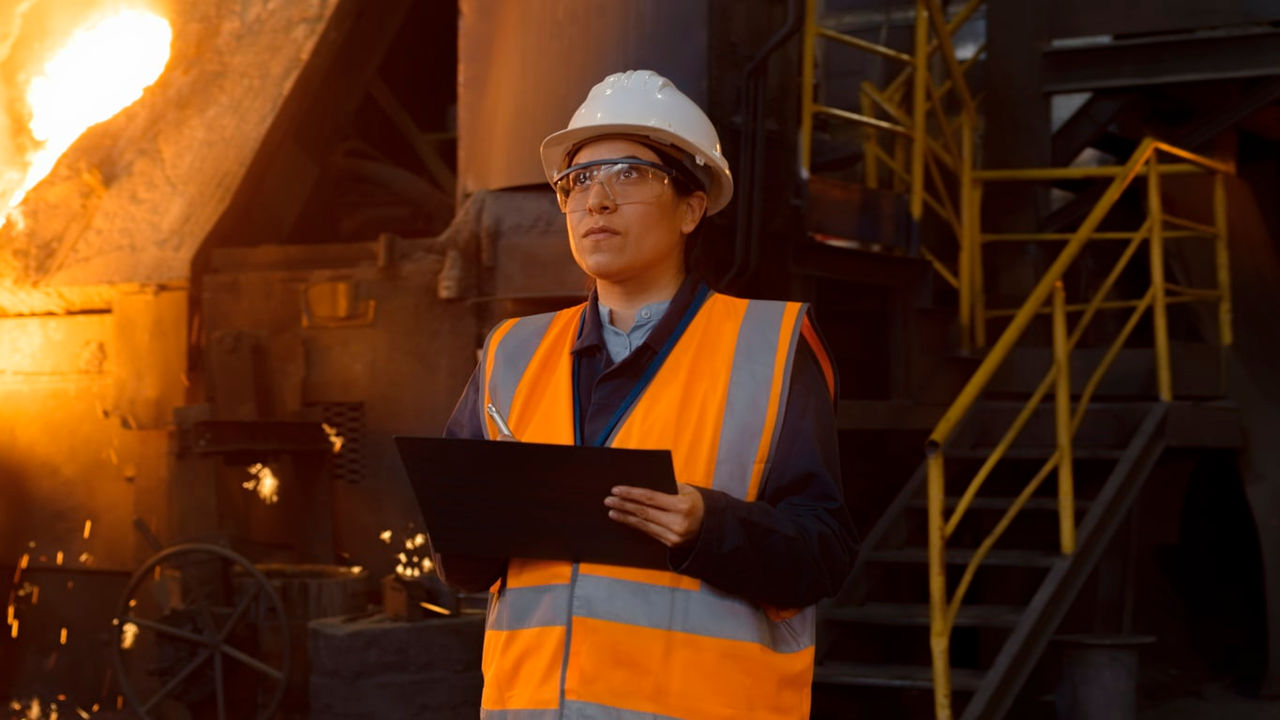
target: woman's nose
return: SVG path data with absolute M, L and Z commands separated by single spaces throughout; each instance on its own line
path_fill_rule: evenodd
M 607 185 L 601 182 L 594 182 L 589 191 L 587 208 L 593 214 L 598 214 L 612 212 L 616 207 L 616 201 Z

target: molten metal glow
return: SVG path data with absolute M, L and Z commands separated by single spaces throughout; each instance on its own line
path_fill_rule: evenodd
M 110 118 L 140 98 L 143 91 L 159 78 L 169 59 L 172 31 L 166 19 L 141 10 L 123 10 L 91 23 L 74 32 L 65 45 L 46 64 L 41 74 L 33 78 L 27 89 L 26 98 L 31 114 L 29 130 L 41 147 L 30 157 L 23 182 L 7 200 L 0 203 L 0 226 L 28 192 L 52 170 L 58 159 L 86 129 Z

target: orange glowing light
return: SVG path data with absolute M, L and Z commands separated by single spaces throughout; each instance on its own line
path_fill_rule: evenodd
M 60 645 L 66 645 L 67 641 L 67 628 L 62 626 L 60 634 Z
M 84 525 L 83 534 L 83 539 L 88 540 L 91 534 L 92 520 L 87 518 Z
M 25 98 L 31 114 L 29 129 L 32 138 L 39 143 L 39 149 L 28 158 L 23 180 L 16 189 L 3 189 L 9 196 L 7 200 L 0 196 L 0 227 L 5 222 L 29 191 L 51 171 L 59 158 L 85 130 L 112 117 L 139 99 L 144 91 L 159 78 L 169 59 L 172 31 L 167 20 L 148 12 L 128 8 L 92 21 L 74 32 L 65 44 L 45 65 L 42 72 L 30 81 Z

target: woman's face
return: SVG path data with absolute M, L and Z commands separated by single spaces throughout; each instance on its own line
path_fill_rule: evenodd
M 584 209 L 566 212 L 566 221 L 574 258 L 583 270 L 598 280 L 615 283 L 684 275 L 683 253 L 684 237 L 693 231 L 705 210 L 706 194 L 698 191 L 687 197 L 679 197 L 668 182 L 655 199 L 617 205 L 603 186 L 596 184 L 590 188 L 588 201 Z M 662 163 L 655 152 L 642 143 L 620 138 L 595 140 L 582 146 L 571 160 L 571 165 L 603 159 L 630 158 Z

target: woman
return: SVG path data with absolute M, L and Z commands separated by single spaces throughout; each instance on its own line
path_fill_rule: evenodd
M 813 666 L 814 602 L 838 591 L 853 561 L 853 531 L 842 500 L 833 406 L 836 379 L 804 304 L 737 299 L 714 292 L 687 271 L 685 247 L 704 215 L 722 210 L 732 196 L 732 179 L 714 128 L 697 106 L 656 72 L 632 71 L 609 76 L 594 87 L 567 127 L 543 141 L 542 162 L 564 213 L 574 258 L 596 283 L 588 303 L 564 311 L 504 321 L 491 332 L 478 368 L 447 426 L 446 436 L 499 439 L 501 432 L 484 410 L 492 402 L 521 441 L 670 449 L 678 482 L 678 494 L 617 486 L 600 509 L 617 522 L 647 533 L 667 546 L 670 571 L 516 558 L 501 561 L 439 557 L 440 572 L 456 586 L 494 591 L 485 639 L 483 718 L 807 718 Z

